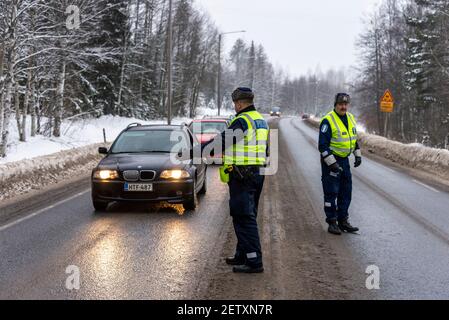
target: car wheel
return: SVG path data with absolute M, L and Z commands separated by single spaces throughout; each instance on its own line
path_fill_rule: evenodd
M 108 205 L 108 202 L 101 201 L 97 200 L 93 200 L 93 205 L 95 209 L 95 211 L 105 211 Z
M 207 190 L 207 176 L 205 176 L 202 188 L 200 189 L 199 194 L 203 194 L 202 195 L 206 194 Z
M 195 191 L 195 186 L 194 184 L 193 192 L 193 196 L 185 201 L 184 201 L 183 205 L 184 209 L 189 211 L 193 211 L 196 209 L 198 200 L 197 195 L 197 194 Z

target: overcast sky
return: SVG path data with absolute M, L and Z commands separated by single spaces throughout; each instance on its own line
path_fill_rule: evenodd
M 254 40 L 255 42 L 263 44 L 272 62 L 281 67 L 293 76 L 307 73 L 309 70 L 314 71 L 318 65 L 324 71 L 331 67 L 336 68 L 347 67 L 355 63 L 357 57 L 356 53 L 355 42 L 357 36 L 363 29 L 362 18 L 368 14 L 380 0 L 195 0 L 200 7 L 209 12 L 212 18 L 223 32 L 238 30 L 246 30 L 246 33 L 225 35 L 225 49 L 229 50 L 235 40 L 240 37 L 248 41 Z

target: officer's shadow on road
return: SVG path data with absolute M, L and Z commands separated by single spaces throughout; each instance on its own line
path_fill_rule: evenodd
M 147 215 L 169 216 L 171 217 L 174 215 L 179 216 L 183 216 L 191 212 L 184 209 L 182 204 L 170 204 L 165 202 L 159 203 L 124 203 L 114 202 L 108 205 L 107 210 L 96 214 L 104 216 L 111 215 L 128 215 L 132 214 L 134 215 L 138 214 Z

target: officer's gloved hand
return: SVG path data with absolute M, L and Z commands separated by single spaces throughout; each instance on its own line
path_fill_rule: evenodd
M 329 166 L 330 171 L 335 173 L 339 173 L 339 172 L 343 171 L 343 170 L 337 162 L 334 163 Z
M 354 167 L 356 168 L 360 166 L 362 162 L 362 157 L 355 157 Z
M 326 155 L 323 159 L 324 163 L 328 166 L 331 172 L 336 173 L 343 171 L 343 170 L 340 166 L 335 158 L 332 154 L 328 154 L 326 151 L 323 155 L 323 156 Z
M 360 166 L 362 162 L 362 156 L 361 151 L 360 149 L 356 149 L 354 152 L 355 159 L 354 166 L 356 168 Z

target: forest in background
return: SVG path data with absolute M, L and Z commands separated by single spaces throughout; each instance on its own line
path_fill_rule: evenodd
M 4 156 L 7 148 L 10 121 L 16 121 L 21 141 L 27 140 L 27 131 L 32 136 L 39 134 L 58 137 L 61 133 L 61 120 L 79 117 L 96 117 L 109 114 L 144 119 L 159 119 L 167 116 L 167 70 L 168 0 L 0 0 L 0 156 Z M 314 112 L 319 104 L 330 98 L 344 77 L 341 72 L 330 71 L 319 78 L 316 74 L 293 78 L 274 68 L 262 44 L 250 43 L 237 39 L 229 55 L 222 58 L 222 76 L 221 87 L 223 107 L 232 108 L 229 98 L 231 90 L 237 86 L 252 86 L 257 95 L 257 105 L 266 112 L 273 106 L 280 106 L 287 112 L 297 113 L 303 111 Z M 172 37 L 173 91 L 172 115 L 194 117 L 199 106 L 215 107 L 217 98 L 218 38 L 220 32 L 208 14 L 200 11 L 195 6 L 193 0 L 174 0 Z M 26 116 L 31 117 L 31 128 L 26 128 Z M 43 123 L 41 118 L 50 119 Z
M 358 113 L 369 131 L 403 142 L 416 142 L 440 148 L 449 148 L 449 0 L 384 0 L 378 9 L 366 20 L 366 29 L 356 43 L 360 54 L 360 62 L 356 67 L 357 79 L 352 84 L 352 89 L 356 96 L 355 103 Z M 395 100 L 395 111 L 388 116 L 379 110 L 380 99 L 387 88 L 391 90 Z
M 21 141 L 25 141 L 28 135 L 61 136 L 61 120 L 106 115 L 117 115 L 147 120 L 167 117 L 167 70 L 168 0 L 0 0 L 0 156 L 4 156 L 7 150 L 10 121 L 16 122 Z M 305 75 L 290 75 L 288 71 L 274 66 L 261 43 L 249 42 L 237 38 L 231 50 L 222 57 L 221 97 L 224 108 L 233 108 L 228 95 L 237 86 L 250 86 L 257 94 L 256 104 L 262 111 L 267 112 L 274 106 L 279 106 L 287 114 L 309 113 L 320 115 L 330 110 L 335 93 L 343 90 L 353 94 L 354 111 L 369 131 L 405 142 L 418 142 L 437 147 L 447 147 L 449 126 L 449 3 L 445 0 L 384 0 L 382 4 L 366 21 L 366 29 L 355 44 L 361 56 L 351 78 L 344 69 L 320 71 L 319 67 Z M 173 77 L 173 98 L 172 115 L 194 117 L 199 107 L 217 107 L 218 39 L 221 32 L 208 14 L 197 9 L 193 0 L 174 0 L 172 37 Z M 379 100 L 387 87 L 393 92 L 396 106 L 385 127 L 386 116 L 379 111 Z M 30 128 L 26 127 L 26 117 L 31 118 Z

